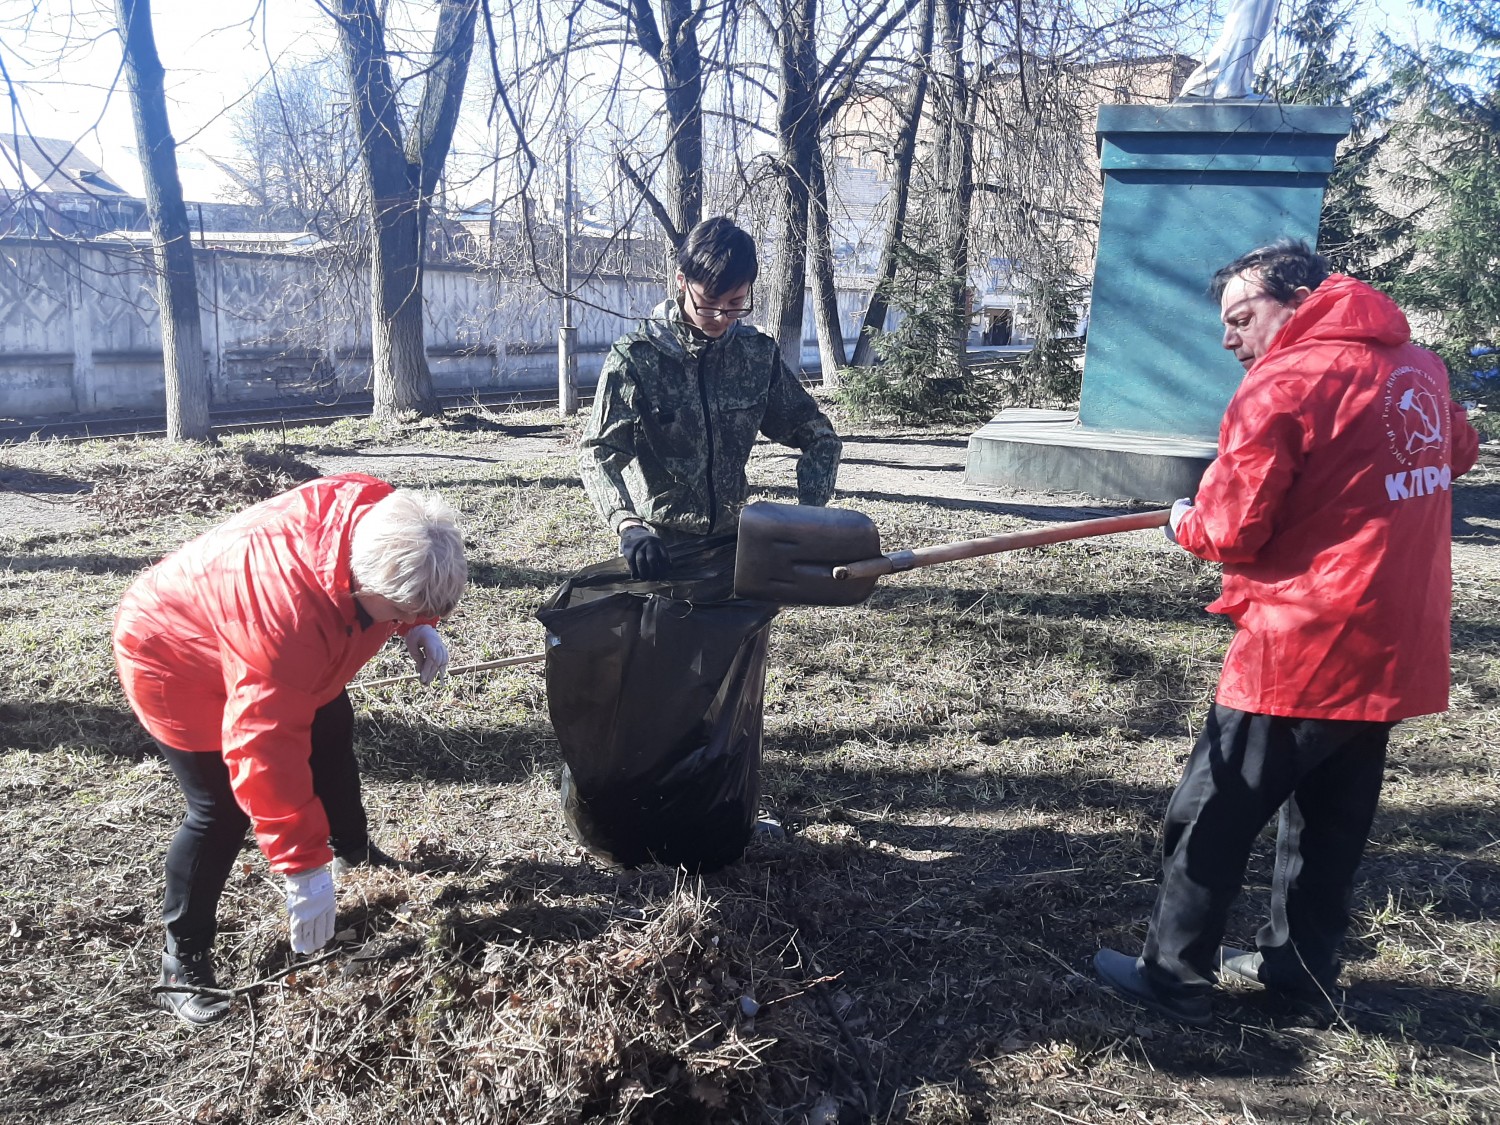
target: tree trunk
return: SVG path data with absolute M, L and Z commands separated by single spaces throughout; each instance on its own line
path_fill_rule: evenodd
M 680 246 L 689 231 L 702 219 L 703 145 L 702 102 L 702 61 L 696 32 L 701 13 L 691 0 L 662 0 L 662 30 L 648 0 L 631 0 L 629 18 L 631 34 L 637 45 L 654 59 L 661 73 L 670 133 L 667 152 L 673 191 L 670 205 L 663 204 L 651 191 L 643 176 L 622 154 L 617 159 L 662 224 L 675 249 Z
M 351 82 L 356 115 L 360 161 L 366 185 L 371 252 L 373 417 L 389 421 L 411 413 L 430 414 L 439 410 L 425 350 L 422 289 L 426 223 L 432 197 L 448 153 L 471 54 L 477 0 L 441 0 L 433 55 L 409 144 L 403 145 L 399 108 L 384 41 L 384 30 L 376 0 L 341 0 L 337 26 Z
M 969 315 L 968 304 L 969 229 L 973 191 L 972 106 L 964 59 L 964 28 L 966 14 L 964 0 L 937 0 L 935 78 L 939 129 L 935 155 L 938 180 L 937 197 L 941 205 L 938 228 L 942 283 L 948 291 L 946 305 L 952 328 L 950 361 L 960 363 L 966 348 Z
M 684 237 L 702 218 L 703 141 L 702 136 L 702 66 L 696 34 L 697 11 L 693 0 L 662 0 L 668 50 L 664 52 L 661 60 L 666 105 L 672 130 L 670 152 L 678 229 Z
M 183 197 L 164 96 L 164 71 L 156 48 L 148 0 L 117 0 L 117 20 L 124 47 L 124 66 L 127 73 L 142 170 L 158 280 L 158 298 L 165 379 L 168 441 L 210 440 L 209 391 L 203 349 L 202 326 L 188 216 Z
M 877 269 L 874 288 L 855 346 L 851 366 L 868 367 L 874 364 L 873 340 L 877 334 L 884 331 L 889 307 L 889 286 L 896 276 L 897 263 L 896 250 L 903 242 L 918 131 L 927 91 L 935 12 L 935 0 L 928 0 L 924 5 L 920 60 L 911 94 L 893 144 L 891 170 L 890 218 Z
M 817 0 L 781 0 L 781 25 L 776 32 L 782 83 L 777 115 L 781 199 L 778 214 L 777 260 L 768 305 L 768 327 L 777 336 L 783 357 L 793 371 L 800 371 L 806 279 L 810 186 L 819 133 L 818 78 L 815 35 Z
M 838 374 L 848 364 L 838 307 L 831 239 L 828 186 L 824 153 L 819 145 L 814 152 L 809 228 L 814 275 L 813 286 L 813 303 L 818 335 L 822 384 L 832 389 L 838 385 Z

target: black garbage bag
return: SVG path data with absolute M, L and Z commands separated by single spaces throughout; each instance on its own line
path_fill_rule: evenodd
M 654 861 L 707 872 L 739 859 L 753 832 L 759 807 L 764 683 L 770 627 L 777 606 L 732 597 L 735 538 L 718 537 L 673 550 L 669 578 L 652 582 L 632 580 L 623 559 L 587 567 L 564 584 L 536 614 L 548 632 L 546 675 L 548 707 L 565 763 L 562 788 L 563 814 L 574 837 L 605 861 L 628 866 Z

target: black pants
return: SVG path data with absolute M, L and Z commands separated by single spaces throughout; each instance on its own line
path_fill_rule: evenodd
M 217 751 L 182 751 L 158 744 L 187 801 L 187 813 L 167 851 L 163 916 L 167 951 L 184 957 L 212 947 L 216 932 L 217 905 L 251 822 L 234 799 L 226 763 Z M 368 826 L 360 795 L 358 767 L 353 751 L 353 708 L 347 693 L 342 694 L 316 712 L 311 731 L 310 761 L 314 791 L 323 804 L 330 826 L 330 844 L 335 854 L 354 853 L 368 844 Z
M 1142 973 L 1161 989 L 1180 994 L 1213 986 L 1229 908 L 1240 890 L 1251 848 L 1261 829 L 1280 811 L 1269 920 L 1257 935 L 1262 981 L 1272 987 L 1331 986 L 1340 968 L 1337 952 L 1346 930 L 1354 880 L 1378 802 L 1391 723 L 1309 720 L 1252 714 L 1215 705 L 1169 802 L 1164 830 L 1163 876 L 1140 961 Z

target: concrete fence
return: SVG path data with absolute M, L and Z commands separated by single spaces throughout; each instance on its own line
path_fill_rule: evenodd
M 164 408 L 164 381 L 155 280 L 150 253 L 125 245 L 0 238 L 0 415 L 16 418 Z M 204 345 L 214 407 L 316 397 L 326 401 L 368 389 L 370 376 L 370 315 L 366 275 L 322 255 L 253 253 L 212 248 L 196 250 Z M 443 392 L 554 387 L 559 302 L 533 281 L 461 266 L 435 264 L 425 271 L 426 348 L 436 385 Z M 610 344 L 665 295 L 663 282 L 604 276 L 585 283 L 574 306 L 581 383 L 590 385 Z M 845 337 L 856 334 L 869 293 L 849 288 L 838 293 Z M 814 366 L 817 358 L 811 308 L 804 318 Z

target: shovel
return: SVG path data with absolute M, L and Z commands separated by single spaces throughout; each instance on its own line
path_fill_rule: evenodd
M 1084 520 L 952 543 L 881 554 L 878 527 L 864 514 L 849 510 L 755 502 L 744 509 L 740 518 L 734 592 L 739 597 L 784 604 L 845 606 L 863 602 L 873 591 L 879 576 L 940 563 L 1064 541 L 1164 526 L 1169 522 L 1169 509 Z
M 450 666 L 443 675 L 450 676 L 476 671 L 494 669 L 541 661 L 545 659 L 546 653 L 542 652 L 522 656 L 499 659 L 464 665 Z M 413 672 L 375 679 L 352 681 L 348 688 L 371 688 L 420 679 L 420 673 Z

